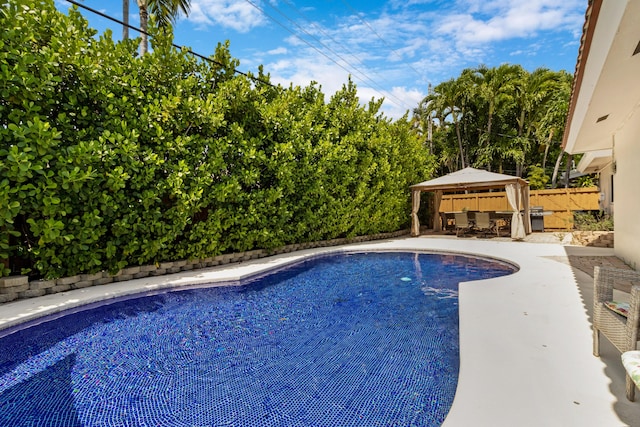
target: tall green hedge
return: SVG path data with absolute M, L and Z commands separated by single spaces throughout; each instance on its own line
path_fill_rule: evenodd
M 284 244 L 397 230 L 409 224 L 409 184 L 428 178 L 433 165 L 406 119 L 391 121 L 379 112 L 380 101 L 360 106 L 355 85 L 349 81 L 327 101 L 315 83 L 304 88 L 272 86 L 260 69 L 258 79 L 233 73 L 239 62 L 231 57 L 227 44 L 218 46 L 209 63 L 172 47 L 168 38 L 158 34 L 153 40 L 153 53 L 138 57 L 136 40 L 114 43 L 109 32 L 98 36 L 76 9 L 60 14 L 52 0 L 11 0 L 0 7 L 0 201 L 0 261 L 4 260 L 3 275 L 25 273 L 50 278 L 187 258 L 203 258 L 227 252 L 276 247 Z

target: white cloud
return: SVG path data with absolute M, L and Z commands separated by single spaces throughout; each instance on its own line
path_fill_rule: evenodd
M 576 12 L 576 0 L 559 2 L 555 0 L 517 0 L 496 2 L 475 0 L 462 1 L 464 13 L 456 13 L 443 17 L 435 32 L 440 36 L 453 38 L 458 44 L 468 44 L 477 45 L 514 38 L 518 38 L 534 36 L 540 31 L 570 29 L 574 28 L 583 18 L 581 14 Z
M 286 54 L 288 53 L 288 49 L 284 47 L 278 47 L 278 48 L 267 51 L 267 54 L 272 55 L 281 55 Z
M 391 96 L 387 96 L 384 102 L 382 109 L 387 117 L 395 119 L 400 119 L 408 110 L 410 119 L 413 108 L 417 107 L 422 99 L 426 96 L 426 90 L 424 93 L 419 90 L 414 88 L 398 87 L 393 87 L 391 91 Z M 398 100 L 403 102 L 401 104 Z
M 389 58 L 391 60 L 402 61 L 406 58 L 412 58 L 419 55 L 426 43 L 425 39 L 418 38 L 408 41 L 405 45 L 399 48 L 393 50 L 393 51 Z
M 266 24 L 264 16 L 259 10 L 246 1 L 234 0 L 191 0 L 191 10 L 187 20 L 201 27 L 217 25 L 235 30 L 242 33 L 245 33 L 256 27 Z
M 295 86 L 307 87 L 312 81 L 317 82 L 322 85 L 322 90 L 324 94 L 330 96 L 341 88 L 348 80 L 348 72 L 327 60 L 321 60 L 312 56 L 306 56 L 279 60 L 273 63 L 265 64 L 265 69 L 271 73 L 271 78 L 272 82 L 288 87 L 291 82 Z
M 313 81 L 318 82 L 327 100 L 348 82 L 349 74 L 346 70 L 326 59 L 320 60 L 313 56 L 277 60 L 265 65 L 265 69 L 269 70 L 272 82 L 287 87 L 291 84 L 297 86 L 306 87 Z M 402 117 L 407 110 L 411 111 L 425 95 L 416 88 L 409 89 L 405 87 L 395 87 L 390 91 L 372 87 L 367 81 L 361 81 L 355 73 L 351 78 L 356 84 L 361 105 L 365 105 L 373 98 L 377 99 L 386 98 L 381 109 L 387 117 L 396 119 Z
M 190 20 L 202 26 L 222 26 L 240 31 L 263 31 L 255 27 L 271 25 L 272 34 L 280 34 L 271 45 L 252 46 L 244 48 L 242 65 L 255 68 L 261 62 L 273 81 L 287 87 L 292 84 L 305 87 L 314 81 L 319 83 L 327 98 L 341 88 L 351 74 L 363 102 L 384 97 L 383 111 L 390 117 L 399 117 L 416 106 L 426 92 L 428 82 L 435 84 L 457 76 L 462 69 L 484 63 L 490 66 L 495 62 L 508 60 L 510 54 L 521 58 L 548 53 L 550 42 L 538 37 L 561 31 L 577 34 L 584 18 L 584 0 L 453 0 L 446 2 L 435 0 L 389 0 L 379 9 L 369 9 L 364 13 L 348 8 L 315 22 L 307 14 L 301 20 L 299 10 L 289 10 L 283 1 L 277 3 L 279 10 L 297 22 L 288 26 L 291 31 L 284 33 L 246 0 L 192 0 Z M 266 6 L 265 0 L 251 0 L 262 6 Z

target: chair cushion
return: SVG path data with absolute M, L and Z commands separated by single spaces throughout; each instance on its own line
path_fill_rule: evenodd
M 621 357 L 623 366 L 635 384 L 640 384 L 640 351 L 629 351 L 623 353 Z
M 627 302 L 611 301 L 606 301 L 608 302 L 604 302 L 605 307 L 625 317 L 628 317 L 629 309 L 629 303 Z

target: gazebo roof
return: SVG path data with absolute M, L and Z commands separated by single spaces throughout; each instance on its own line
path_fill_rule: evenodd
M 508 184 L 518 184 L 521 186 L 528 186 L 528 182 L 521 178 L 514 176 L 490 172 L 483 170 L 468 167 L 463 169 L 431 180 L 412 185 L 410 188 L 414 191 L 453 191 L 478 190 L 503 187 Z

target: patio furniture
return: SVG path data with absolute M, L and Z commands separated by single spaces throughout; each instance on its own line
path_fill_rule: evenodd
M 440 212 L 441 222 L 441 227 L 442 231 L 449 232 L 453 232 L 455 229 L 455 212 Z
M 469 220 L 467 212 L 457 212 L 453 215 L 455 215 L 455 220 L 456 236 L 458 237 L 461 231 L 463 234 L 471 230 L 473 225 Z
M 475 212 L 475 224 L 474 226 L 475 230 L 482 232 L 486 235 L 488 231 L 493 232 L 495 228 L 495 224 L 491 221 L 489 212 Z
M 597 266 L 594 269 L 594 296 L 593 319 L 593 354 L 599 357 L 599 343 L 601 333 L 622 353 L 637 349 L 638 334 L 640 325 L 640 273 L 636 271 Z M 628 302 L 615 301 L 613 297 L 615 283 L 631 283 L 631 290 Z M 626 380 L 627 399 L 634 401 L 635 385 L 628 374 Z
M 640 351 L 629 351 L 622 353 L 621 357 L 622 363 L 626 371 L 627 376 L 627 380 L 629 379 L 631 380 L 631 385 L 627 382 L 627 398 L 632 401 L 634 400 L 635 387 L 640 387 Z M 629 385 L 631 388 L 631 395 L 630 397 L 629 390 Z
M 530 216 L 519 214 L 520 210 L 528 214 L 529 208 L 530 192 L 529 183 L 519 177 L 507 175 L 467 167 L 455 172 L 410 186 L 412 197 L 412 206 L 411 217 L 412 221 L 411 230 L 412 237 L 420 235 L 420 225 L 418 215 L 421 193 L 427 191 L 434 192 L 434 212 L 440 212 L 441 208 L 442 196 L 444 192 L 457 192 L 469 190 L 475 191 L 496 188 L 504 188 L 509 208 L 517 213 L 511 214 L 514 225 L 511 229 L 511 237 L 515 240 L 520 240 L 530 233 Z M 441 231 L 440 222 L 434 221 L 434 231 Z M 451 207 L 442 209 L 443 211 L 452 210 L 457 208 Z M 470 208 L 474 210 L 479 210 L 478 206 Z
M 497 211 L 491 213 L 491 215 L 495 225 L 498 238 L 500 235 L 500 230 L 507 230 L 507 234 L 510 234 L 511 226 L 511 220 L 513 215 L 513 211 Z

